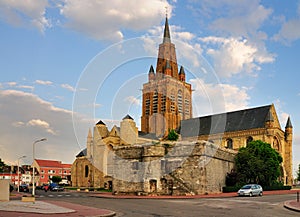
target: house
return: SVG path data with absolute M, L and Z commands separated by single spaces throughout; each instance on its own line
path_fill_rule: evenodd
M 50 182 L 52 177 L 55 176 L 60 176 L 62 179 L 71 180 L 71 168 L 72 164 L 65 164 L 60 161 L 50 160 L 35 159 L 33 163 L 37 171 L 37 177 L 36 184 L 39 185 L 46 184 Z

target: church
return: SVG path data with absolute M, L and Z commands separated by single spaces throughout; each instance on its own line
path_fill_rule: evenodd
M 239 148 L 245 146 L 253 140 L 261 140 L 270 144 L 283 158 L 280 180 L 286 185 L 291 185 L 293 180 L 292 171 L 292 144 L 293 128 L 290 117 L 287 119 L 285 129 L 281 129 L 274 104 L 200 117 L 192 117 L 192 86 L 187 82 L 184 67 L 177 64 L 175 45 L 171 41 L 168 19 L 166 17 L 162 43 L 159 45 L 156 70 L 151 64 L 148 75 L 148 82 L 143 84 L 142 95 L 142 105 L 141 130 L 139 131 L 134 120 L 130 115 L 126 115 L 118 125 L 109 130 L 104 122 L 100 120 L 93 129 L 88 131 L 86 148 L 77 155 L 72 167 L 72 186 L 103 188 L 111 189 L 115 194 L 132 194 L 147 195 L 151 194 L 172 195 L 190 195 L 220 192 L 225 183 L 226 174 L 234 168 L 234 158 Z M 180 135 L 178 141 L 167 141 L 166 136 L 172 128 Z

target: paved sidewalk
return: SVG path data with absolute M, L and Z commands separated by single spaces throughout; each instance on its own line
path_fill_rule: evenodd
M 17 216 L 28 217 L 37 217 L 41 216 L 46 217 L 53 217 L 54 215 L 57 217 L 69 216 L 70 217 L 82 217 L 86 216 L 93 217 L 103 217 L 114 216 L 116 212 L 110 211 L 112 210 L 101 209 L 74 204 L 66 202 L 60 201 L 46 201 L 48 202 L 38 200 L 34 202 L 23 202 L 20 200 L 11 200 L 6 202 L 0 201 L 0 217 L 13 217 Z
M 284 207 L 291 210 L 295 211 L 300 212 L 300 202 L 298 202 L 295 200 L 289 200 L 291 201 L 287 201 L 284 203 Z

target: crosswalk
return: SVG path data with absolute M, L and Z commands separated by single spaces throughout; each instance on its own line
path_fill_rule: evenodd
M 59 194 L 55 193 L 57 194 L 48 194 L 38 195 L 39 198 L 55 198 L 70 197 L 82 197 L 82 195 L 78 194 Z

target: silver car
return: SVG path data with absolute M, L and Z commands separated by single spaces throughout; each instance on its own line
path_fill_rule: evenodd
M 256 184 L 246 184 L 248 185 L 244 185 L 241 189 L 239 189 L 237 193 L 239 197 L 240 196 L 251 196 L 249 197 L 257 195 L 262 196 L 263 194 L 263 189 L 260 185 Z

